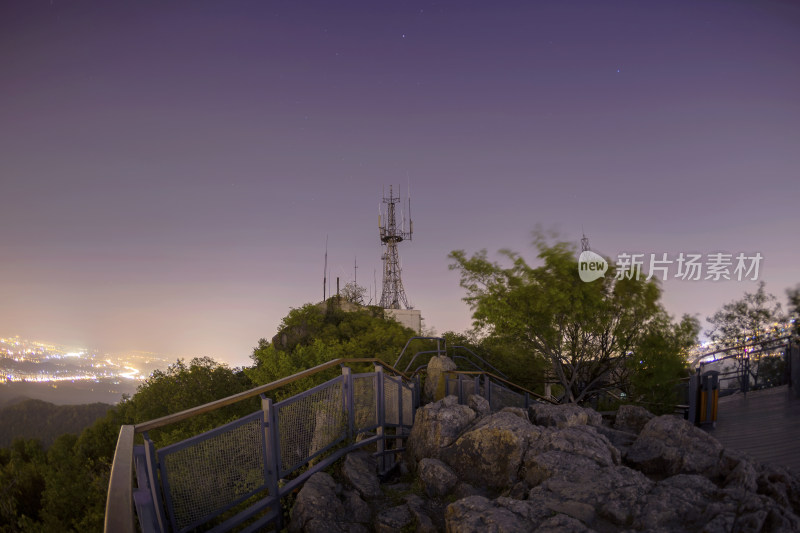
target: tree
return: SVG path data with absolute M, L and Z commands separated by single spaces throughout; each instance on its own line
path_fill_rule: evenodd
M 765 283 L 761 280 L 755 293 L 745 293 L 741 299 L 727 303 L 713 315 L 706 320 L 713 326 L 707 333 L 710 339 L 726 347 L 769 340 L 770 336 L 770 330 L 773 323 L 784 319 L 780 304 L 775 296 L 765 292 Z
M 790 317 L 794 322 L 795 327 L 794 332 L 800 335 L 800 283 L 797 286 L 787 289 L 786 292 L 789 302 L 789 309 Z
M 695 344 L 701 328 L 697 318 L 685 314 L 679 323 L 673 324 L 665 314 L 649 326 L 640 339 L 632 357 L 625 362 L 628 372 L 628 397 L 635 402 L 644 403 L 649 410 L 657 414 L 671 413 L 676 403 L 684 403 L 677 396 L 678 383 L 688 375 L 687 351 Z
M 750 351 L 755 351 L 754 364 L 750 364 L 750 358 L 745 351 L 735 359 L 743 383 L 752 379 L 754 389 L 762 385 L 759 381 L 775 382 L 778 374 L 782 375 L 783 369 L 782 365 L 766 358 L 763 352 L 773 346 L 774 333 L 773 324 L 786 319 L 775 296 L 765 291 L 765 283 L 761 281 L 755 293 L 746 292 L 742 298 L 726 304 L 712 316 L 706 319 L 713 326 L 707 333 L 710 339 L 725 347 L 733 347 L 747 345 L 755 345 Z M 766 364 L 762 366 L 762 358 Z
M 563 401 L 580 402 L 607 386 L 619 383 L 624 361 L 641 342 L 644 334 L 663 322 L 665 313 L 659 302 L 661 292 L 656 280 L 647 281 L 623 277 L 617 281 L 613 266 L 605 276 L 592 282 L 581 282 L 576 249 L 564 241 L 550 245 L 542 234 L 536 234 L 534 242 L 542 266 L 533 268 L 516 252 L 505 250 L 499 252 L 511 262 L 510 267 L 489 261 L 485 249 L 468 258 L 462 250 L 453 251 L 449 256 L 454 262 L 449 267 L 460 272 L 462 286 L 467 292 L 465 299 L 473 311 L 473 325 L 483 335 L 497 337 L 518 343 L 527 349 L 532 358 L 541 357 L 548 361 L 564 390 Z
M 364 296 L 368 290 L 364 287 L 359 285 L 355 282 L 351 281 L 344 286 L 341 292 L 341 297 L 345 300 L 352 303 L 360 305 L 364 305 Z

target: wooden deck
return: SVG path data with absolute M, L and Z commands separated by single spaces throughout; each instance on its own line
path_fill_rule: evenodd
M 737 394 L 719 399 L 718 416 L 715 429 L 709 426 L 702 426 L 727 448 L 737 449 L 746 453 L 763 462 L 790 467 L 796 472 L 800 473 L 800 400 L 787 385 L 773 388 L 751 392 L 746 395 Z

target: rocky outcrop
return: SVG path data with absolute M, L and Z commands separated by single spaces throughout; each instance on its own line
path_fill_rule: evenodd
M 415 421 L 406 445 L 409 465 L 414 468 L 419 460 L 426 457 L 433 458 L 439 458 L 441 450 L 453 443 L 461 434 L 476 418 L 476 413 L 467 406 L 458 404 L 456 396 L 449 396 L 441 401 L 429 404 L 417 410 Z
M 371 513 L 368 506 L 357 494 L 350 492 L 344 493 L 344 497 L 340 500 L 341 488 L 330 475 L 324 472 L 318 472 L 308 479 L 299 493 L 292 509 L 289 531 L 293 533 L 324 533 L 328 532 L 337 533 L 360 533 L 369 531 Z
M 426 369 L 426 378 L 423 389 L 424 397 L 427 402 L 431 402 L 437 399 L 441 399 L 445 395 L 444 388 L 444 372 L 449 371 L 453 371 L 457 368 L 453 360 L 445 356 L 435 356 L 430 359 Z
M 648 421 L 626 455 L 627 462 L 646 474 L 663 477 L 673 476 L 679 474 L 701 474 L 713 479 L 721 473 L 721 455 L 723 447 L 719 442 L 707 433 L 684 420 L 673 416 L 661 416 Z
M 484 410 L 476 398 L 470 402 L 474 409 L 456 404 L 454 396 L 419 409 L 405 459 L 416 466 L 416 481 L 407 480 L 396 487 L 415 492 L 398 497 L 369 499 L 368 494 L 381 492 L 364 489 L 365 482 L 345 469 L 360 471 L 369 460 L 354 453 L 346 458 L 342 469 L 348 487 L 339 487 L 328 474 L 312 476 L 297 498 L 289 531 L 411 531 L 460 533 L 475 532 L 703 531 L 711 533 L 735 531 L 800 531 L 800 475 L 785 469 L 761 464 L 742 454 L 723 448 L 714 438 L 683 420 L 670 415 L 657 417 L 633 408 L 617 414 L 613 428 L 603 424 L 596 412 L 575 406 L 536 406 L 528 410 L 506 409 L 493 414 L 477 415 Z
M 346 456 L 342 468 L 342 473 L 344 477 L 357 492 L 365 499 L 374 499 L 380 497 L 382 493 L 379 480 L 377 474 L 377 461 L 371 455 L 364 451 L 359 450 L 350 453 Z
M 529 415 L 531 422 L 537 425 L 562 428 L 577 425 L 587 425 L 600 426 L 602 423 L 602 416 L 592 409 L 584 408 L 574 404 L 556 405 L 542 403 L 538 403 L 529 407 Z
M 618 430 L 628 431 L 637 434 L 641 431 L 648 422 L 654 418 L 654 415 L 642 407 L 631 405 L 622 405 L 617 411 L 614 422 L 614 428 Z
M 455 473 L 445 464 L 437 459 L 431 458 L 423 458 L 418 465 L 418 474 L 428 496 L 434 498 L 439 498 L 447 495 L 454 489 L 459 480 Z

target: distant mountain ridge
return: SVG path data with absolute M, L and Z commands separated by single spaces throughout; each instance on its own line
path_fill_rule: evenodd
M 57 405 L 37 399 L 13 400 L 0 408 L 0 447 L 8 447 L 15 438 L 32 438 L 40 440 L 44 447 L 48 447 L 60 435 L 66 433 L 78 434 L 97 420 L 105 415 L 112 405 L 101 403 L 74 405 Z

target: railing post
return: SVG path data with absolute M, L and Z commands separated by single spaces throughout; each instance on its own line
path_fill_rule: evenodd
M 382 367 L 375 364 L 376 403 L 378 427 L 376 429 L 376 434 L 380 437 L 376 444 L 379 460 L 379 469 L 381 473 L 385 472 L 385 440 L 384 436 L 385 432 L 384 385 L 384 376 Z
M 266 467 L 267 483 L 269 494 L 276 499 L 274 505 L 280 507 L 280 503 L 281 495 L 279 489 L 279 482 L 281 466 L 280 449 L 280 444 L 277 420 L 277 412 L 270 398 L 265 398 L 262 393 L 262 409 L 264 413 L 264 439 L 266 450 L 267 463 Z M 282 513 L 278 512 L 278 531 L 282 526 Z
M 457 386 L 458 400 L 459 404 L 464 404 L 463 391 L 463 375 L 459 374 L 458 375 Z
M 696 373 L 692 374 L 690 377 L 688 389 L 688 402 L 689 408 L 688 417 L 688 421 L 694 425 L 699 425 L 699 412 L 698 399 L 700 392 L 700 384 L 699 375 L 700 369 L 698 368 Z
M 343 396 L 344 408 L 348 417 L 348 438 L 353 438 L 355 431 L 355 415 L 354 396 L 353 379 L 351 369 L 348 367 L 342 367 L 343 383 Z

